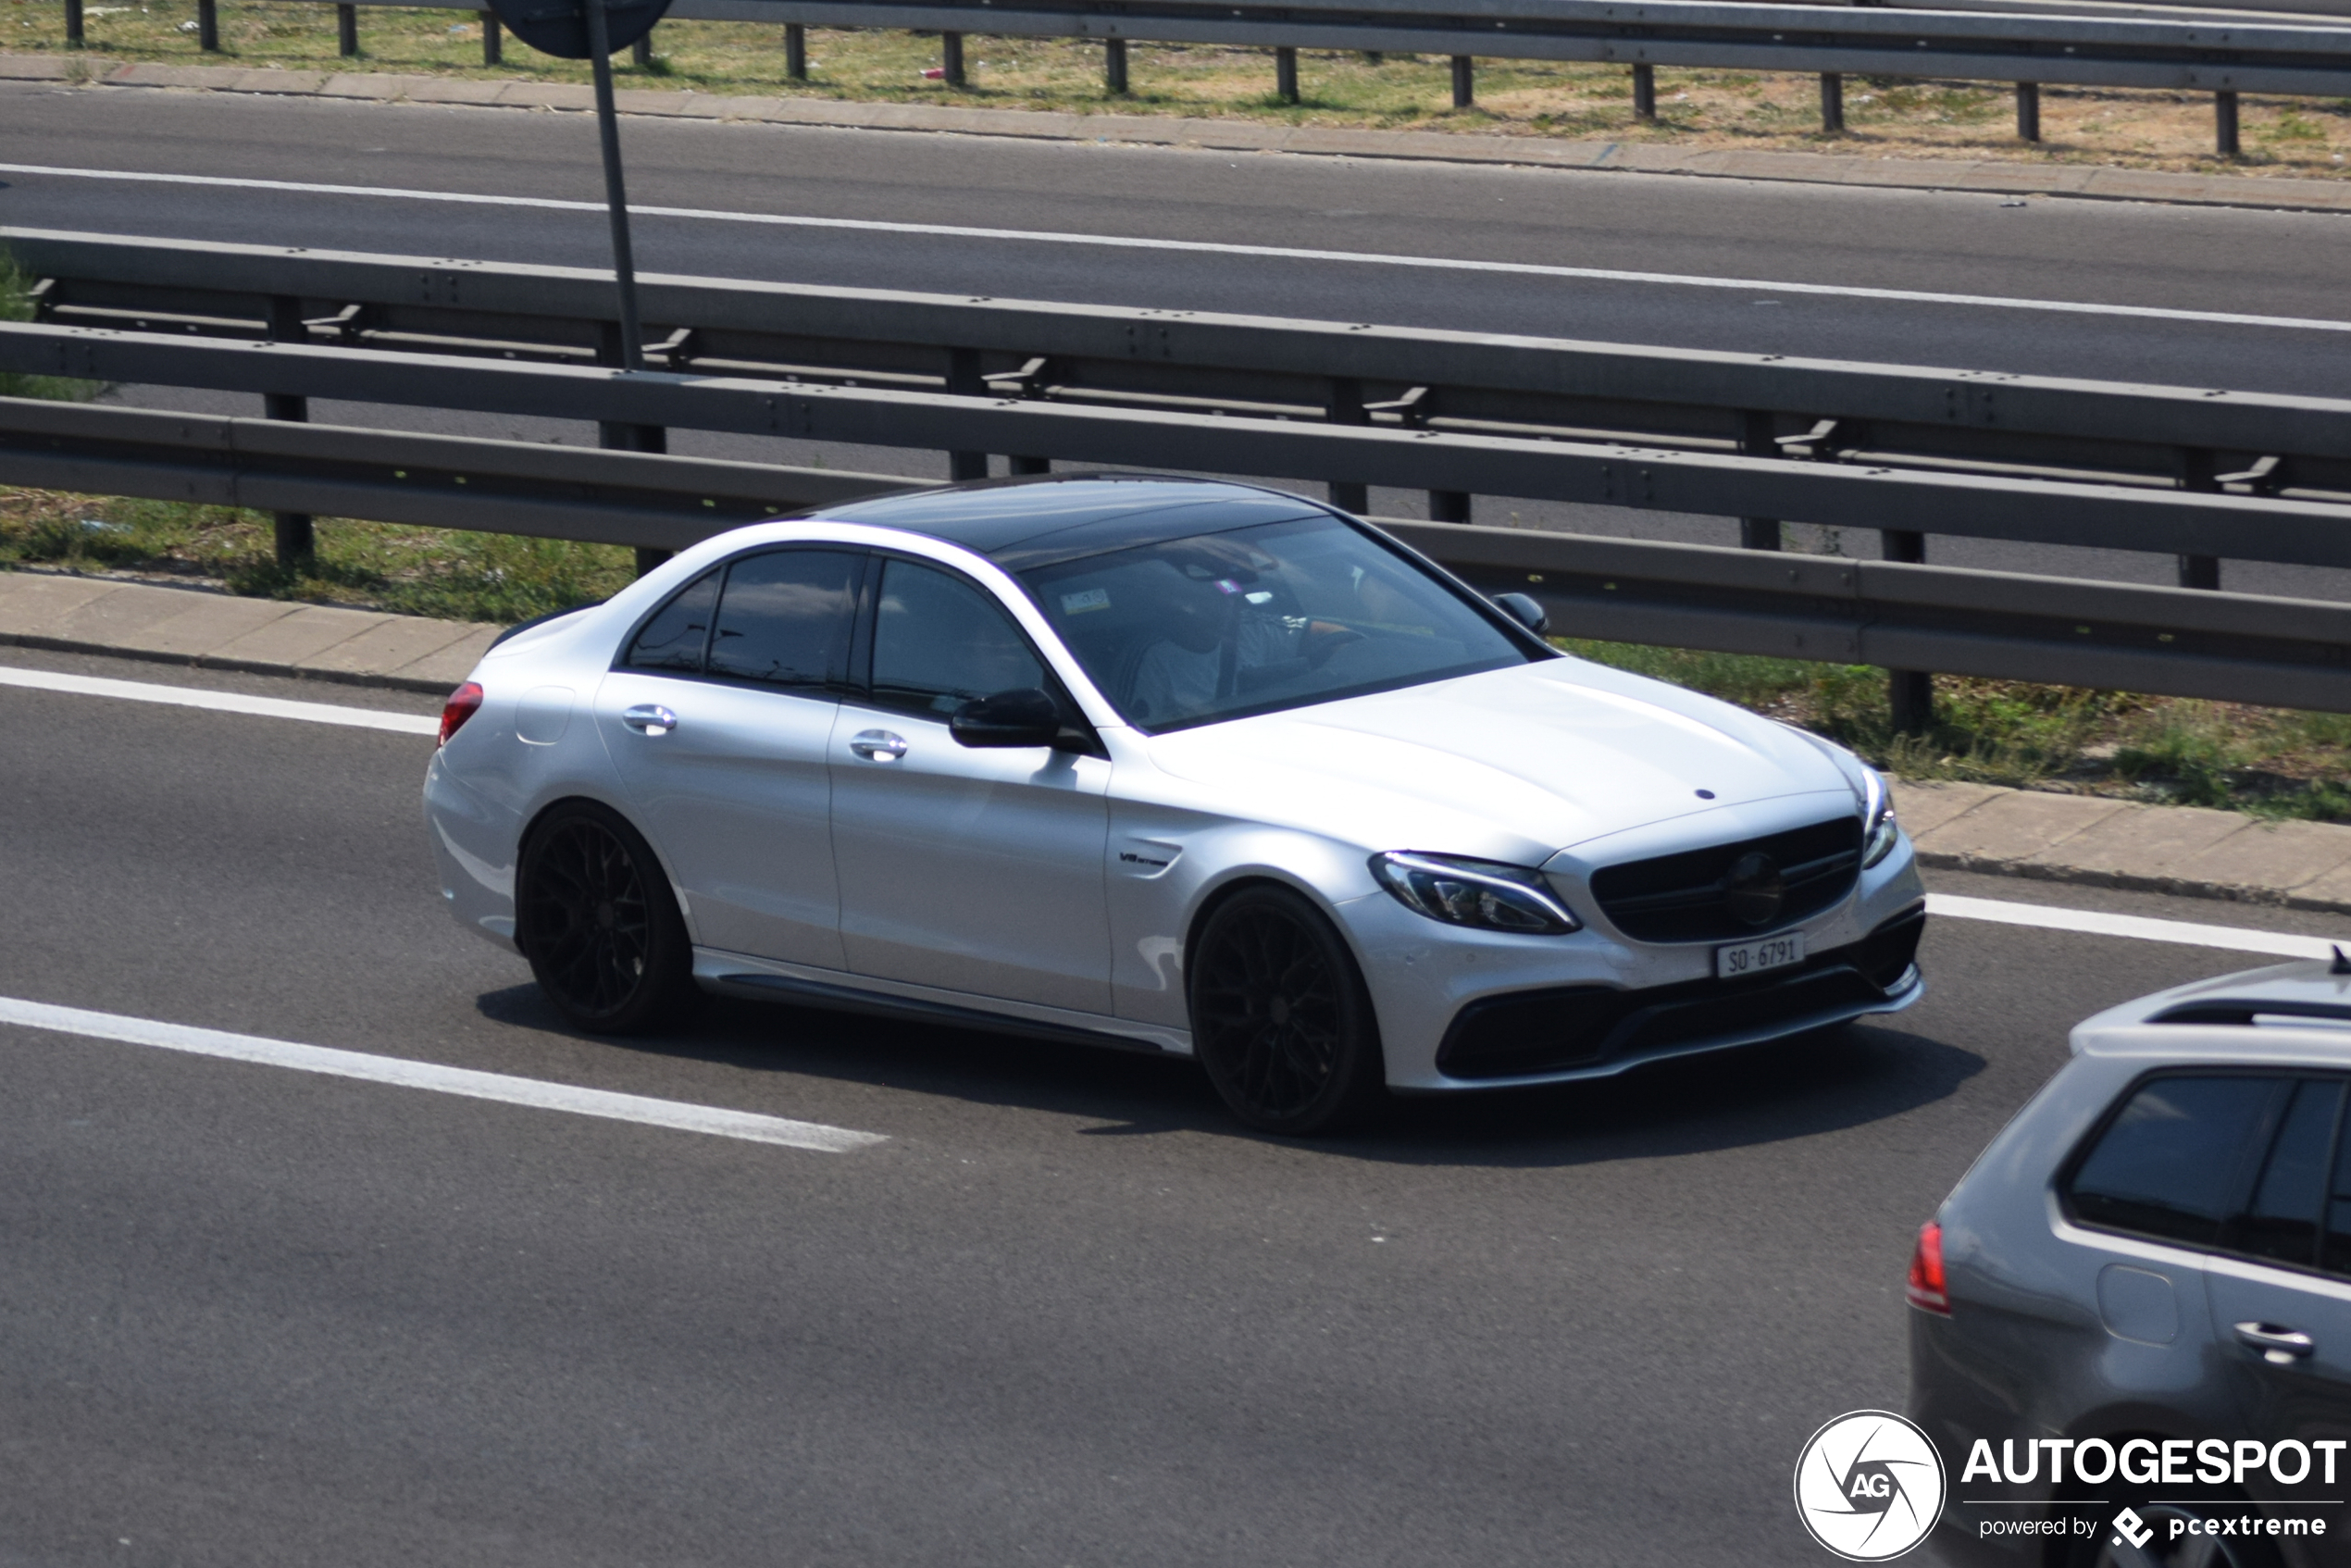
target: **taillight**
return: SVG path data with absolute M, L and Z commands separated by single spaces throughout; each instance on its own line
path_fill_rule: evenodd
M 1947 1316 L 1951 1311 L 1947 1288 L 1941 1229 L 1938 1222 L 1929 1221 L 1920 1229 L 1909 1272 L 1905 1295 L 1913 1307 Z
M 440 723 L 439 744 L 445 744 L 480 707 L 484 699 L 484 689 L 477 683 L 468 681 L 456 688 L 445 702 Z

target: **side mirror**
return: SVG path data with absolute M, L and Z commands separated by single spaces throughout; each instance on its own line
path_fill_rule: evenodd
M 1492 603 L 1532 633 L 1541 636 L 1548 632 L 1549 626 L 1548 614 L 1536 600 L 1526 594 L 1513 591 L 1492 595 Z
M 1060 707 L 1051 696 L 1038 688 L 1007 690 L 965 703 L 950 716 L 950 731 L 956 743 L 968 748 L 1014 749 L 1053 745 L 1064 730 Z

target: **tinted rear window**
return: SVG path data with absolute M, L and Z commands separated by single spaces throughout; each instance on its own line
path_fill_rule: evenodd
M 2087 1223 L 2201 1246 L 2216 1246 L 2270 1126 L 2273 1108 L 2293 1086 L 2276 1076 L 2181 1076 L 2157 1078 L 2138 1087 L 2076 1168 L 2066 1193 L 2076 1215 Z
M 2296 1083 L 2247 1201 L 2227 1229 L 2223 1243 L 2229 1250 L 2261 1258 L 2304 1265 L 2314 1263 L 2320 1213 L 2343 1092 L 2339 1081 L 2312 1079 Z
M 804 549 L 770 552 L 740 558 L 729 566 L 707 658 L 710 674 L 788 687 L 822 686 L 838 666 L 845 667 L 852 593 L 863 557 L 850 553 Z
M 624 662 L 628 668 L 697 673 L 701 670 L 713 613 L 716 605 L 720 573 L 714 570 L 682 590 L 644 624 L 630 645 Z

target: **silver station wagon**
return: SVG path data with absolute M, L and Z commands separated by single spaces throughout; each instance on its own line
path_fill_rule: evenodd
M 528 627 L 492 649 L 451 702 L 424 795 L 446 902 L 463 925 L 525 955 L 554 1006 L 582 1029 L 620 1032 L 656 1026 L 692 988 L 1195 1055 L 1238 1117 L 1260 1130 L 1307 1135 L 1356 1118 L 1386 1094 L 1554 1082 L 1816 1028 L 1914 1002 L 1923 894 L 1883 780 L 1844 749 L 1710 698 L 1562 654 L 1542 638 L 1543 610 L 1522 594 L 1489 600 L 1373 528 L 1313 501 L 1244 485 L 1151 478 L 1069 477 L 911 492 L 728 532 L 683 553 L 608 602 Z
M 2315 1568 L 2351 1557 L 2351 960 L 2285 964 L 2171 989 L 2094 1016 L 2072 1031 L 2073 1057 L 1982 1154 L 1921 1235 L 1910 1275 L 1913 1415 L 1940 1449 L 1954 1485 L 1937 1540 L 1957 1562 L 2098 1568 Z

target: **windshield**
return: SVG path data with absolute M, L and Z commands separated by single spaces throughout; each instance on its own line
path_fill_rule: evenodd
M 1157 731 L 1521 664 L 1535 656 L 1440 581 L 1367 535 L 1326 515 L 1202 535 L 1039 567 L 1021 575 L 1026 587 L 1098 687 L 1131 723 Z

